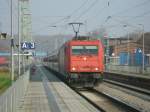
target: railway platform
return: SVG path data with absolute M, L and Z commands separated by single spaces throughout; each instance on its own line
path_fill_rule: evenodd
M 65 84 L 62 82 L 50 72 L 40 65 L 39 66 L 37 65 L 35 73 L 30 76 L 30 81 L 25 96 L 20 100 L 20 104 L 17 109 L 18 111 L 19 112 L 99 112 L 99 110 L 97 109 L 83 98 L 71 89 Z

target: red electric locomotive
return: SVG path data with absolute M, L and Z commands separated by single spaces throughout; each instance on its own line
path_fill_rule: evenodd
M 101 41 L 99 40 L 85 40 L 73 39 L 73 40 L 66 42 L 60 49 L 58 55 L 58 72 L 60 72 L 69 84 L 73 86 L 80 87 L 92 87 L 96 85 L 102 80 L 102 76 L 104 69 L 104 49 Z

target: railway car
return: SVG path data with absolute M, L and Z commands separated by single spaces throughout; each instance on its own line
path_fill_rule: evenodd
M 49 61 L 52 64 L 46 65 L 52 68 L 53 68 L 60 73 L 65 80 L 66 81 L 72 86 L 75 87 L 93 87 L 99 83 L 101 80 L 102 82 L 102 76 L 104 69 L 104 49 L 102 44 L 100 40 L 84 40 L 74 39 L 65 43 L 59 50 L 57 57 L 58 58 L 57 61 L 53 62 L 49 60 Z M 50 59 L 53 57 L 51 56 L 52 57 L 47 57 Z M 56 59 L 56 56 L 52 56 L 55 57 Z

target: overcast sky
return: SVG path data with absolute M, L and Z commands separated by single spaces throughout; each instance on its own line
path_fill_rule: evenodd
M 32 31 L 34 35 L 41 34 L 47 35 L 60 34 L 71 34 L 73 33 L 72 29 L 68 24 L 68 23 L 73 22 L 83 22 L 84 24 L 81 28 L 80 32 L 83 34 L 99 28 L 101 27 L 105 27 L 110 35 L 120 35 L 124 34 L 128 31 L 132 32 L 133 31 L 138 29 L 142 29 L 142 26 L 138 25 L 139 24 L 143 24 L 144 26 L 144 30 L 146 31 L 150 31 L 150 0 L 31 0 L 30 3 L 31 12 L 32 16 Z M 0 0 L 0 23 L 1 31 L 10 31 L 9 10 L 10 0 Z M 125 28 L 122 27 L 126 24 L 129 26 Z M 14 7 L 14 12 L 17 13 L 17 11 Z M 16 3 L 15 1 L 14 6 L 17 7 Z M 52 26 L 56 26 L 57 27 L 52 27 Z

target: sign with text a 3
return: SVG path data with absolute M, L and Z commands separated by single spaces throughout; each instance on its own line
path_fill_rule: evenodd
M 22 43 L 21 44 L 21 49 L 25 50 L 26 48 L 26 50 L 35 49 L 35 43 L 33 42 L 24 42 Z

